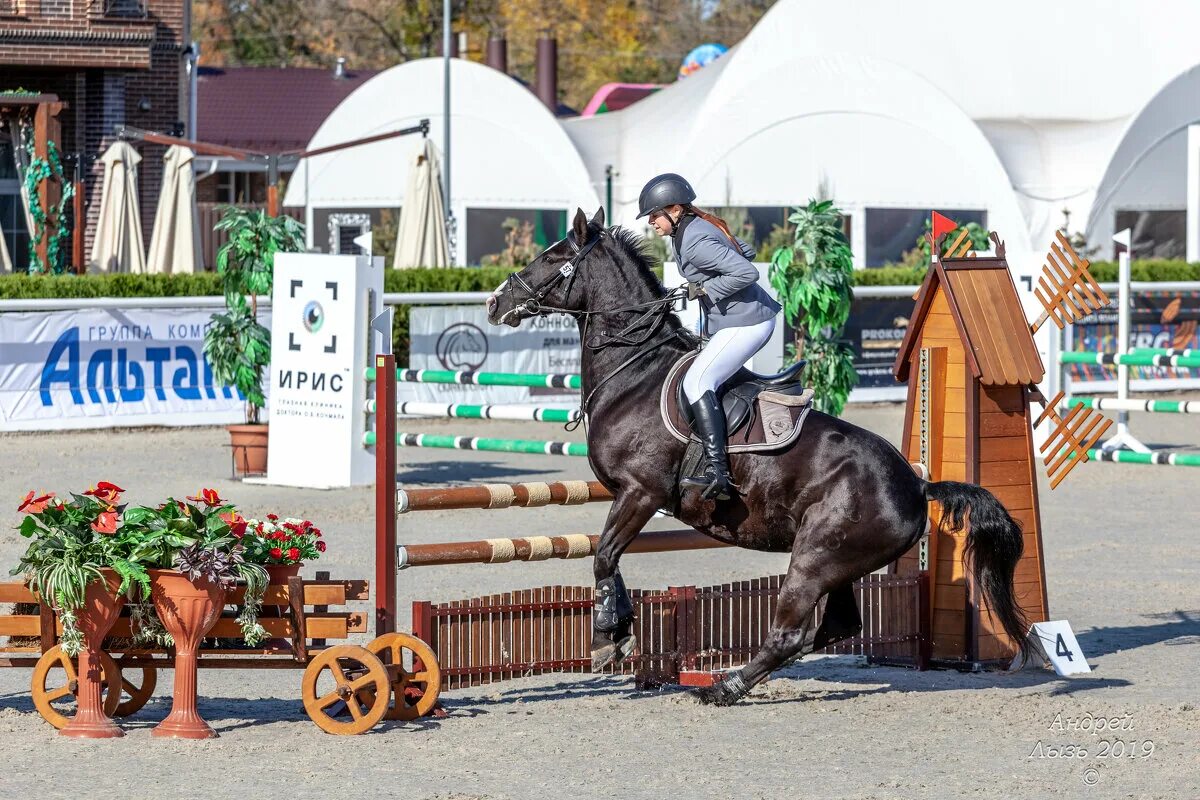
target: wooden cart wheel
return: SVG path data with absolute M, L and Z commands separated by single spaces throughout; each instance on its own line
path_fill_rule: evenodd
M 420 638 L 403 633 L 393 632 L 378 637 L 367 645 L 367 649 L 378 656 L 387 666 L 391 681 L 392 702 L 386 715 L 386 719 L 409 721 L 430 713 L 436 702 L 441 688 L 441 671 L 432 649 Z M 419 671 L 413 668 L 418 659 L 421 665 Z
M 157 668 L 149 655 L 138 655 L 136 656 L 127 656 L 125 662 L 118 665 L 120 672 L 121 698 L 111 716 L 118 717 L 126 717 L 135 713 L 145 705 L 153 694 L 157 684 Z M 140 672 L 140 680 L 136 675 Z
M 302 682 L 302 698 L 306 712 L 321 730 L 334 735 L 356 735 L 369 730 L 381 720 L 387 711 L 390 690 L 387 671 L 380 659 L 366 649 L 356 645 L 339 645 L 324 650 L 314 657 L 305 670 Z M 350 719 L 344 720 L 336 718 L 343 709 L 348 710 Z
M 77 658 L 68 657 L 57 644 L 40 657 L 33 671 L 31 686 L 31 694 L 35 707 L 48 723 L 60 730 L 68 724 L 74 711 L 67 706 L 74 701 L 78 691 Z M 113 716 L 120 699 L 120 691 L 115 689 L 119 676 L 119 670 L 111 657 L 101 652 L 101 666 L 103 709 L 106 715 Z

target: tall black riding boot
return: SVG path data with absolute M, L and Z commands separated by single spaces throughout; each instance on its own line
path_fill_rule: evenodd
M 727 434 L 724 413 L 713 392 L 708 390 L 691 407 L 695 431 L 704 449 L 707 463 L 702 477 L 684 477 L 680 483 L 684 488 L 701 487 L 703 499 L 727 500 L 730 496 L 731 481 L 726 450 Z

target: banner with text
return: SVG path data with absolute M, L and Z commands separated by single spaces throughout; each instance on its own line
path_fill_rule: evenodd
M 410 314 L 410 350 L 408 366 L 414 369 L 496 372 L 530 374 L 577 374 L 580 369 L 580 345 L 578 328 L 573 318 L 560 314 L 524 320 L 519 328 L 489 325 L 483 305 L 470 306 L 414 307 Z M 520 404 L 575 408 L 579 402 L 578 391 L 540 387 L 511 387 L 402 383 L 397 386 L 400 400 L 448 403 L 493 404 Z
M 173 426 L 238 423 L 244 420 L 244 404 L 235 389 L 216 385 L 203 352 L 203 336 L 213 312 L 196 309 L 126 309 L 14 313 L 0 314 L 0 431 L 55 430 L 153 425 Z M 259 311 L 260 322 L 269 327 L 270 311 Z

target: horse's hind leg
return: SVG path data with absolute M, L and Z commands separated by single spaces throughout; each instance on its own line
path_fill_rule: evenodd
M 752 660 L 740 670 L 730 673 L 714 686 L 697 689 L 692 693 L 702 704 L 731 705 L 746 695 L 752 687 L 766 678 L 776 669 L 806 652 L 811 652 L 816 637 L 815 614 L 818 602 L 826 590 L 810 570 L 798 570 L 794 561 L 780 588 L 775 615 L 767 638 Z

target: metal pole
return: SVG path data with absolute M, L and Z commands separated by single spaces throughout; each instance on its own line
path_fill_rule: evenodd
M 1118 340 L 1115 352 L 1121 354 L 1129 353 L 1130 321 L 1132 301 L 1131 274 L 1131 261 L 1132 238 L 1130 229 L 1125 229 L 1117 234 L 1113 239 L 1124 247 L 1118 256 L 1119 271 L 1118 294 Z M 1117 434 L 1102 444 L 1102 451 L 1111 451 L 1125 448 L 1142 453 L 1151 451 L 1129 431 L 1129 411 L 1121 409 L 1118 413 Z M 1129 396 L 1129 365 L 1117 364 L 1117 396 L 1119 400 L 1127 400 Z
M 609 225 L 613 225 L 612 208 L 613 174 L 613 168 L 611 164 L 605 166 L 606 190 L 606 218 Z
M 453 216 L 451 205 L 451 149 L 450 145 L 451 135 L 450 105 L 451 101 L 451 63 L 450 59 L 451 41 L 451 0 L 443 0 L 443 39 L 444 87 L 443 114 L 444 118 L 443 175 L 443 202 L 448 234 L 450 233 L 449 223 Z M 452 253 L 451 264 L 455 261 Z
M 189 49 L 188 60 L 189 99 L 187 125 L 187 139 L 198 139 L 197 124 L 198 90 L 198 60 L 200 56 L 200 43 L 192 41 Z

